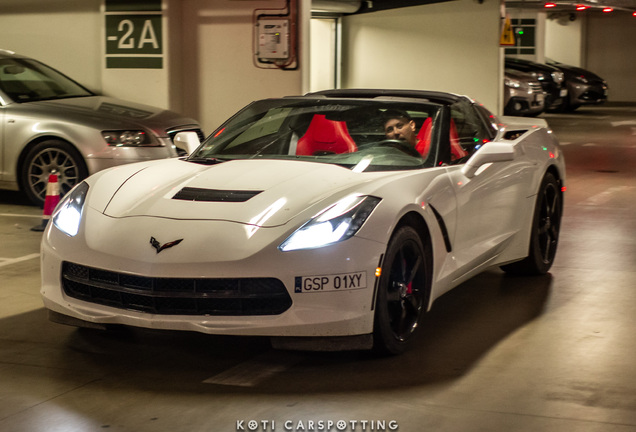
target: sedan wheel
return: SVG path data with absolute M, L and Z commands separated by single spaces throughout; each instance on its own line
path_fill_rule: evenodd
M 417 328 L 421 316 L 426 307 L 426 301 L 428 297 L 427 276 L 430 266 L 430 256 L 426 253 L 421 240 L 416 231 L 408 225 L 399 229 L 392 238 L 389 244 L 382 268 L 377 298 L 374 331 L 374 348 L 384 354 L 398 354 L 404 351 Z
M 529 275 L 539 275 L 547 273 L 551 267 L 555 258 L 560 230 L 562 211 L 562 198 L 559 184 L 551 173 L 547 173 L 544 178 L 536 201 L 531 233 L 529 253 L 528 257 L 521 261 L 503 266 L 503 270 L 510 274 Z
M 88 175 L 87 168 L 79 152 L 72 146 L 64 141 L 54 140 L 48 140 L 38 144 L 29 151 L 25 159 L 21 173 L 21 185 L 24 192 L 33 203 L 40 206 L 44 204 L 49 175 L 55 173 L 58 177 L 58 183 L 61 195 L 65 194 Z

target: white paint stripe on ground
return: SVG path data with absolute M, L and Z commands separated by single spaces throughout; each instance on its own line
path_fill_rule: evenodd
M 35 215 L 21 214 L 1 213 L 0 212 L 0 217 L 19 217 L 38 218 L 42 218 L 42 215 Z
M 21 262 L 41 257 L 39 253 L 35 253 L 33 254 L 32 254 L 16 258 L 0 258 L 0 267 L 2 267 L 10 265 Z
M 593 206 L 598 206 L 603 205 L 613 199 L 618 195 L 633 190 L 636 186 L 620 186 L 616 187 L 609 188 L 602 192 L 587 198 L 586 200 L 581 203 L 582 205 Z
M 272 351 L 264 354 L 242 363 L 203 381 L 202 383 L 232 386 L 251 387 L 256 385 L 266 379 L 283 372 L 291 367 L 303 359 L 301 355 Z

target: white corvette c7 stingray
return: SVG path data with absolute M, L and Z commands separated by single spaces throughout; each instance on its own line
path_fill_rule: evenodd
M 498 118 L 467 97 L 437 92 L 390 90 L 334 90 L 301 96 L 255 101 L 231 118 L 186 158 L 139 163 L 106 170 L 89 177 L 66 195 L 55 211 L 42 242 L 42 297 L 53 321 L 79 326 L 104 327 L 116 324 L 149 328 L 187 330 L 222 335 L 271 336 L 274 347 L 329 350 L 373 348 L 386 353 L 400 353 L 408 346 L 422 316 L 442 294 L 489 267 L 498 266 L 513 274 L 546 274 L 555 258 L 561 220 L 565 174 L 563 155 L 545 120 L 509 117 Z

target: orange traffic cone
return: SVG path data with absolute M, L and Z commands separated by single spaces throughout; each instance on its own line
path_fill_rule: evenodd
M 46 194 L 43 213 L 43 218 L 41 224 L 30 229 L 33 231 L 38 231 L 36 232 L 44 231 L 48 223 L 55 208 L 60 200 L 59 186 L 58 181 L 58 177 L 56 173 L 51 173 L 49 177 L 46 190 Z

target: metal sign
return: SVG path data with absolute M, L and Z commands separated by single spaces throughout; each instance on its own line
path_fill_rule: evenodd
M 134 1 L 106 0 L 105 20 L 106 38 L 106 68 L 163 68 L 163 37 L 161 0 Z

